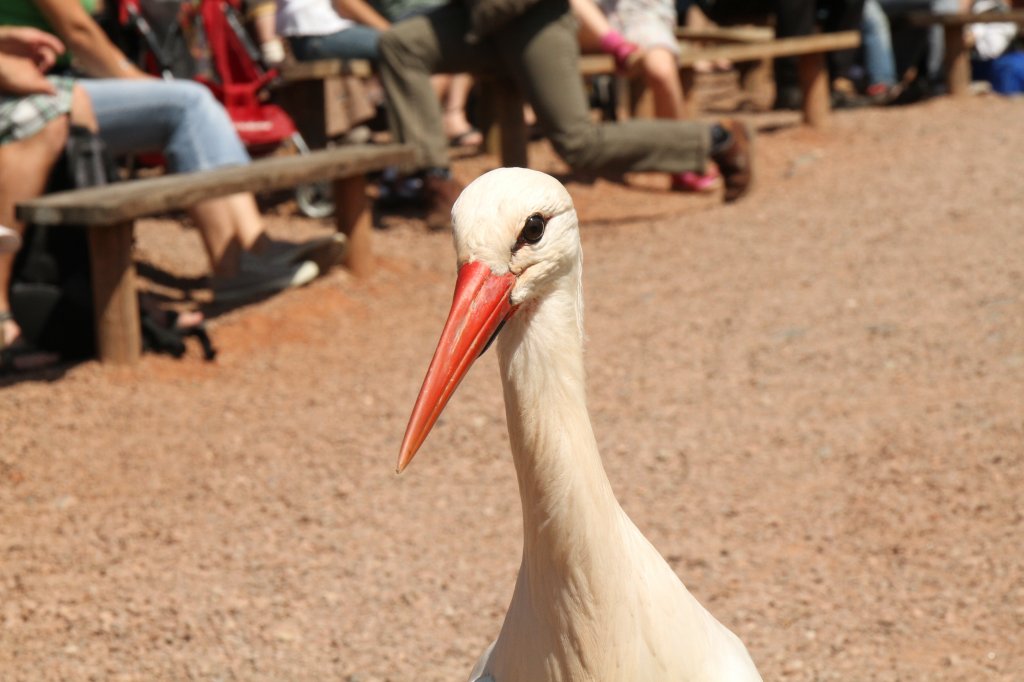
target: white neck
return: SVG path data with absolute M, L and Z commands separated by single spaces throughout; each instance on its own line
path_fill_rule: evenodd
M 572 659 L 579 651 L 578 643 L 593 637 L 621 574 L 616 568 L 629 554 L 623 551 L 625 525 L 629 523 L 614 496 L 600 458 L 586 406 L 580 297 L 577 271 L 567 287 L 550 294 L 513 317 L 499 337 L 498 345 L 511 447 L 518 478 L 522 506 L 524 533 L 523 560 L 509 617 L 528 620 L 537 634 L 550 633 L 554 639 L 546 644 L 560 651 L 559 660 Z M 586 661 L 574 660 L 571 665 L 588 667 Z

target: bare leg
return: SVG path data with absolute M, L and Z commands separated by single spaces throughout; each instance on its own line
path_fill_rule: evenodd
M 460 146 L 477 146 L 483 143 L 482 133 L 470 134 L 474 131 L 466 115 L 466 107 L 470 91 L 473 85 L 473 77 L 467 73 L 450 75 L 447 90 L 442 101 L 444 112 L 444 120 L 445 132 L 449 138 L 463 136 L 460 142 Z
M 682 86 L 679 76 L 675 55 L 667 49 L 660 47 L 653 47 L 643 55 L 643 64 L 646 80 L 654 95 L 655 113 L 658 118 L 674 119 L 679 120 L 683 119 L 685 111 Z
M 0 223 L 10 227 L 20 233 L 25 229 L 15 216 L 16 203 L 38 197 L 45 189 L 50 170 L 62 152 L 68 136 L 68 120 L 64 116 L 50 122 L 38 133 L 29 138 L 0 146 Z M 15 254 L 2 254 L 0 258 L 0 311 L 10 311 L 9 291 Z M 5 320 L 0 325 L 0 347 L 9 346 L 21 336 L 21 329 L 14 320 Z M 25 369 L 35 366 L 51 364 L 57 360 L 56 356 L 46 353 L 36 358 L 23 358 L 19 366 Z
M 200 230 L 213 272 L 217 276 L 231 276 L 238 273 L 240 253 L 244 250 L 251 250 L 263 236 L 263 225 L 254 196 L 246 192 L 199 202 L 188 212 Z

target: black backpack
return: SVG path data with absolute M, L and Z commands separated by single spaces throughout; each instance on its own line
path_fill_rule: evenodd
M 39 349 L 59 353 L 65 360 L 80 360 L 95 356 L 95 333 L 87 229 L 74 226 L 28 225 L 24 235 L 22 247 L 15 260 L 10 295 L 12 312 L 28 342 Z M 63 157 L 56 164 L 47 188 L 47 192 L 103 185 L 119 180 L 119 174 L 102 140 L 88 129 L 72 125 Z M 143 308 L 140 313 L 144 349 L 180 357 L 185 353 L 185 336 L 195 335 L 202 345 L 206 359 L 213 359 L 216 353 L 203 326 L 182 330 L 173 327 L 175 316 L 171 314 L 169 327 L 158 324 Z

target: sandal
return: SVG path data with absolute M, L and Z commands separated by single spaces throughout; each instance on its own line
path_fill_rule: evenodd
M 4 328 L 4 323 L 16 321 L 10 311 L 0 310 L 0 375 L 18 371 L 28 371 L 46 368 L 57 364 L 60 360 L 60 356 L 55 353 L 38 349 L 27 341 L 20 333 L 9 343 Z
M 207 332 L 204 315 L 197 311 L 180 312 L 173 310 L 162 310 L 147 296 L 140 296 L 140 317 L 144 350 L 160 353 L 166 353 L 176 358 L 181 358 L 186 353 L 185 340 L 188 336 L 195 337 L 201 345 L 205 361 L 213 361 L 218 353 Z
M 449 136 L 448 141 L 451 148 L 467 149 L 465 148 L 474 149 L 480 147 L 483 143 L 483 136 L 480 130 L 474 127 L 470 127 L 469 129 L 461 133 Z

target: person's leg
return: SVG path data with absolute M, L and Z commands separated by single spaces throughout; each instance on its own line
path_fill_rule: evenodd
M 565 5 L 557 2 L 538 4 L 493 37 L 502 58 L 516 79 L 559 155 L 574 169 L 598 173 L 618 173 L 630 171 L 703 172 L 708 159 L 710 146 L 709 125 L 690 121 L 636 120 L 611 124 L 594 124 L 590 117 L 578 65 L 579 52 L 575 24 Z
M 295 57 L 301 61 L 310 61 L 322 59 L 365 59 L 375 61 L 379 58 L 380 31 L 371 27 L 357 24 L 341 31 L 319 36 L 299 36 L 290 38 L 289 42 Z
M 654 96 L 655 114 L 658 118 L 683 120 L 685 116 L 684 94 L 680 79 L 677 58 L 674 52 L 662 47 L 655 47 L 646 51 L 643 57 L 643 64 L 646 81 Z
M 863 51 L 869 94 L 872 94 L 871 89 L 880 86 L 886 90 L 896 84 L 897 80 L 894 54 L 892 46 L 890 25 L 887 15 L 877 0 L 867 0 L 864 5 L 864 10 L 861 28 L 863 39 Z
M 811 35 L 815 29 L 815 0 L 774 0 L 773 4 L 776 24 L 776 37 L 781 38 Z M 797 109 L 801 106 L 802 94 L 799 82 L 797 57 L 783 57 L 774 60 L 774 71 L 776 86 L 776 98 L 775 107 L 785 109 Z
M 0 223 L 9 227 L 21 235 L 25 226 L 16 218 L 15 209 L 17 203 L 37 197 L 45 191 L 51 170 L 64 151 L 69 132 L 69 122 L 96 131 L 96 120 L 89 100 L 83 89 L 76 84 L 71 87 L 70 110 L 67 115 L 51 120 L 38 132 L 28 138 L 6 144 L 0 145 Z M 10 312 L 9 291 L 12 277 L 15 253 L 0 254 L 0 312 Z M 6 319 L 0 325 L 0 347 L 6 346 L 20 337 L 21 329 L 13 319 Z M 52 354 L 45 354 L 44 360 L 54 360 Z
M 223 108 L 203 85 L 187 81 L 144 81 L 96 80 L 84 83 L 95 106 L 101 135 L 114 155 L 163 150 L 171 171 L 188 172 L 250 162 L 249 158 Z M 214 274 L 228 276 L 238 271 L 240 251 L 251 249 L 265 231 L 255 198 L 249 192 L 233 195 L 200 202 L 189 212 L 200 230 Z
M 460 3 L 453 3 L 394 24 L 392 29 L 382 34 L 380 41 L 380 76 L 388 98 L 388 115 L 391 130 L 397 141 L 413 145 L 419 153 L 421 167 L 447 169 L 450 164 L 447 140 L 444 131 L 441 107 L 431 82 L 431 75 L 435 73 L 456 73 L 493 68 L 495 64 L 494 52 L 480 45 L 466 43 L 465 35 L 469 28 L 467 11 Z
M 172 172 L 187 172 L 249 162 L 249 157 L 227 113 L 206 87 L 193 81 L 173 80 L 88 79 L 80 82 L 92 101 L 102 138 L 112 154 L 117 155 L 162 151 Z
M 824 10 L 825 14 L 822 29 L 825 33 L 855 30 L 860 30 L 863 18 L 864 0 L 819 0 L 820 5 Z M 856 62 L 857 51 L 851 49 L 829 52 L 827 58 L 832 79 L 850 79 L 853 67 Z
M 242 250 L 251 250 L 263 234 L 262 220 L 254 197 L 246 192 L 199 202 L 189 210 L 189 214 L 195 222 L 200 232 L 215 276 L 227 277 L 236 274 L 239 268 L 239 261 Z
M 67 117 L 62 116 L 49 122 L 37 133 L 26 139 L 0 145 L 0 223 L 10 227 L 19 233 L 23 232 L 23 225 L 16 220 L 15 207 L 18 202 L 38 197 L 45 189 L 50 171 L 64 149 L 69 129 Z M 0 349 L 7 349 L 18 343 L 21 336 L 21 328 L 10 315 L 9 291 L 11 283 L 15 253 L 2 253 L 0 257 L 0 314 Z M 19 369 L 28 369 L 52 364 L 59 359 L 55 354 L 34 352 L 10 361 Z
M 473 76 L 467 72 L 446 76 L 448 82 L 441 99 L 444 111 L 443 116 L 445 131 L 446 135 L 454 146 L 466 148 L 471 147 L 477 147 L 483 143 L 483 137 L 480 131 L 473 127 L 468 118 L 466 109 L 470 92 L 473 86 Z

